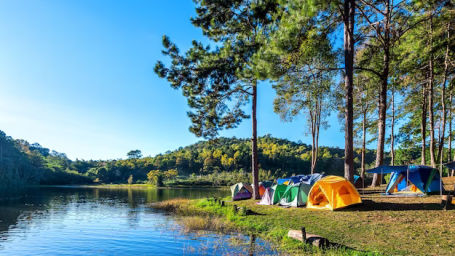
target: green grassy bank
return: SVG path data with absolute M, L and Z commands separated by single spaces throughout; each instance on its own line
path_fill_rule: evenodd
M 189 220 L 183 222 L 189 230 L 205 229 L 254 233 L 276 245 L 281 251 L 291 254 L 360 255 L 455 255 L 455 244 L 453 240 L 455 233 L 455 210 L 441 210 L 440 196 L 430 196 L 419 198 L 395 198 L 385 197 L 367 191 L 369 195 L 363 196 L 363 204 L 335 212 L 302 208 L 283 208 L 276 206 L 267 206 L 257 205 L 255 200 L 229 202 L 223 207 L 206 199 L 194 200 L 179 199 L 162 202 L 152 206 L 184 216 L 190 216 Z M 332 242 L 347 246 L 353 249 L 330 249 L 323 251 L 287 238 L 287 232 L 291 229 L 299 229 L 302 225 L 306 227 L 307 232 L 320 235 L 327 238 Z M 257 214 L 247 215 L 243 212 L 234 213 L 233 204 L 241 207 L 245 207 Z

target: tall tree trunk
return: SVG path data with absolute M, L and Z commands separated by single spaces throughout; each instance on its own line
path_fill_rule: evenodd
M 352 182 L 353 182 L 354 173 L 353 140 L 353 86 L 354 42 L 354 29 L 355 7 L 355 0 L 344 0 L 344 43 L 345 65 L 345 115 L 345 153 L 344 172 L 345 178 Z
M 385 130 L 386 121 L 387 99 L 387 92 L 389 71 L 390 55 L 390 23 L 389 25 L 390 17 L 389 15 L 390 11 L 390 0 L 385 1 L 384 26 L 384 49 L 383 64 L 383 68 L 381 76 L 381 83 L 379 95 L 378 114 L 379 115 L 378 122 L 378 137 L 376 157 L 376 161 L 375 166 L 377 167 L 383 164 L 384 156 Z M 373 187 L 379 185 L 382 179 L 382 175 L 378 174 L 374 174 L 372 184 Z
M 436 166 L 435 151 L 435 147 L 434 128 L 434 124 L 433 105 L 433 82 L 431 81 L 429 82 L 428 109 L 429 116 L 430 130 L 430 162 L 432 167 L 435 168 Z
M 447 114 L 446 107 L 446 95 L 445 97 L 446 91 L 446 87 L 448 71 L 449 46 L 450 32 L 450 22 L 447 27 L 447 43 L 445 55 L 444 60 L 444 67 L 442 89 L 441 97 L 442 113 L 442 124 L 439 143 L 438 151 L 439 169 L 442 174 L 442 169 L 444 148 L 445 131 L 446 125 L 446 118 Z
M 323 100 L 319 99 L 317 111 L 317 115 L 316 130 L 316 140 L 315 149 L 316 147 L 315 154 L 314 165 L 314 169 L 316 168 L 317 160 L 318 160 L 319 144 L 319 137 L 320 127 L 321 117 L 322 105 L 322 101 Z
M 428 109 L 430 128 L 430 157 L 431 165 L 434 169 L 436 166 L 435 149 L 434 126 L 434 115 L 433 110 L 434 104 L 433 100 L 434 92 L 434 72 L 433 59 L 434 57 L 432 52 L 433 46 L 433 30 L 432 17 L 432 13 L 430 13 L 430 27 L 429 31 L 430 35 L 430 39 L 429 43 L 430 49 L 429 66 L 428 83 Z
M 312 124 L 311 123 L 312 137 L 312 155 L 311 170 L 311 174 L 313 174 L 315 170 L 317 162 L 318 156 L 318 152 L 319 146 L 318 148 L 319 134 L 320 129 L 321 109 L 321 105 L 322 103 L 320 99 L 318 99 L 314 111 L 310 111 L 310 116 Z
M 392 109 L 391 128 L 391 165 L 394 166 L 395 164 L 395 160 L 394 143 L 394 131 L 395 113 L 395 108 L 394 95 L 395 93 L 394 86 L 392 83 L 392 90 L 391 105 Z
M 312 142 L 311 159 L 311 174 L 315 173 L 314 172 L 316 155 L 315 154 L 315 147 L 316 141 L 315 143 L 316 137 L 316 132 L 315 125 L 316 127 L 315 118 L 316 115 L 313 110 L 310 110 L 309 112 L 310 116 L 311 126 Z
M 449 95 L 450 95 L 449 98 L 449 127 L 448 146 L 448 151 L 447 162 L 453 161 L 452 160 L 452 100 L 453 102 L 452 88 L 450 88 Z M 452 177 L 453 175 L 453 169 L 452 171 Z M 449 176 L 449 173 L 448 174 Z
M 452 91 L 453 89 L 451 85 L 450 87 L 450 98 L 449 117 L 449 149 L 448 162 L 453 161 L 455 161 L 455 159 L 452 160 L 452 123 L 453 117 L 452 119 L 453 98 Z M 454 176 L 455 169 L 451 171 L 451 176 Z
M 366 144 L 366 120 L 367 108 L 365 105 L 364 109 L 362 109 L 363 118 L 362 119 L 362 143 L 361 162 L 361 176 L 362 182 L 364 182 L 365 174 L 365 162 Z
M 447 162 L 450 162 L 452 157 L 452 103 L 453 97 L 452 92 L 450 92 L 449 101 L 450 101 L 449 104 L 448 108 L 449 108 L 449 127 L 448 144 L 448 151 Z
M 257 118 L 256 114 L 257 104 L 257 81 L 255 80 L 252 87 L 253 91 L 252 100 L 252 177 L 253 181 L 254 199 L 260 199 L 259 191 L 258 170 L 258 166 L 257 133 Z
M 438 160 L 439 158 L 439 170 L 441 174 L 442 172 L 442 165 L 444 162 L 444 142 L 446 127 L 446 119 L 447 115 L 446 106 L 446 89 L 447 77 L 449 66 L 449 51 L 450 29 L 450 23 L 448 23 L 447 26 L 447 41 L 446 52 L 444 58 L 444 77 L 442 83 L 441 103 L 442 107 L 442 124 L 441 133 L 439 137 Z
M 427 123 L 426 125 L 427 113 L 427 102 L 426 104 L 427 99 L 426 84 L 425 82 L 422 86 L 422 99 L 421 112 L 422 110 L 421 119 L 421 135 L 422 139 L 421 156 L 421 165 L 426 165 L 426 129 Z

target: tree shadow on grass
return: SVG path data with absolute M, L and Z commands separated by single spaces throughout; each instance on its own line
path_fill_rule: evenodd
M 384 201 L 379 202 L 367 199 L 363 199 L 363 203 L 358 205 L 354 205 L 340 210 L 338 211 L 405 211 L 428 210 L 442 210 L 443 206 L 439 203 L 430 203 L 432 202 L 424 203 L 417 202 L 415 203 L 411 203 L 389 202 L 382 202 Z
M 374 189 L 368 188 L 370 189 L 365 189 L 359 188 L 358 190 L 359 194 L 364 195 L 368 195 L 379 194 L 384 193 L 385 189 L 381 188 Z

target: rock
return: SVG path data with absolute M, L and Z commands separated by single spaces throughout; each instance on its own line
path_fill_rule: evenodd
M 303 239 L 303 234 L 304 228 L 301 229 L 303 230 L 289 230 L 288 235 L 288 237 L 301 241 L 305 243 L 311 244 L 320 248 L 328 247 L 329 243 L 328 239 L 325 238 L 321 236 L 313 234 L 310 234 L 305 232 L 305 239 Z

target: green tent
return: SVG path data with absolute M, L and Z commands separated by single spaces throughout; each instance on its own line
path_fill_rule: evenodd
M 263 195 L 261 201 L 257 204 L 266 205 L 273 205 L 278 203 L 284 194 L 288 186 L 286 185 L 280 184 L 282 185 L 275 185 L 269 188 L 267 188 Z
M 279 204 L 285 206 L 290 206 L 297 207 L 306 205 L 308 197 L 308 194 L 312 186 L 313 185 L 303 183 L 294 184 L 287 186 L 287 187 L 283 195 L 279 201 Z

